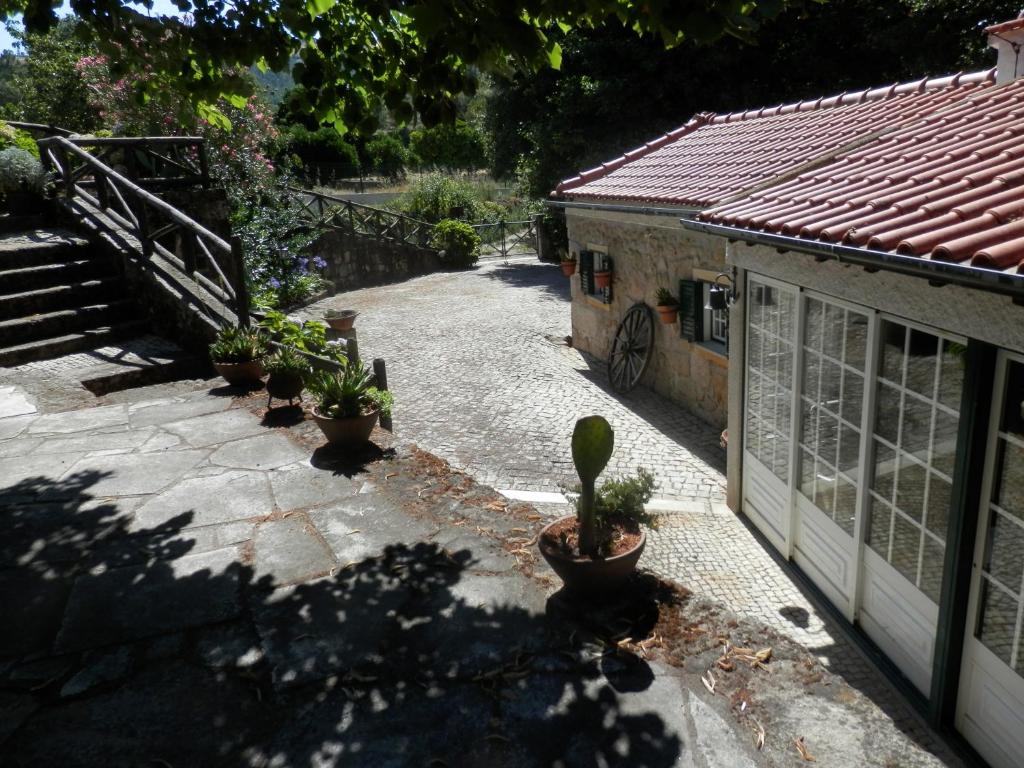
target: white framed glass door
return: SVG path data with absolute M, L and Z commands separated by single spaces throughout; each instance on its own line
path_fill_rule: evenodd
M 743 507 L 747 515 L 775 547 L 788 554 L 790 542 L 790 495 L 793 443 L 793 415 L 798 293 L 795 288 L 754 276 L 748 280 L 747 294 L 746 361 L 744 425 Z
M 1017 768 L 1024 759 L 1024 358 L 1003 352 L 998 360 L 983 484 L 982 506 L 980 510 L 957 714 L 957 727 L 993 768 Z
M 949 337 L 893 319 L 882 319 L 879 328 L 879 366 L 875 383 L 875 414 L 871 454 L 873 462 L 869 494 L 869 510 L 863 559 L 861 601 L 858 617 L 863 629 L 925 695 L 929 694 L 951 498 L 966 347 L 966 340 Z
M 799 444 L 794 516 L 794 560 L 847 616 L 853 619 L 859 549 L 857 538 L 863 467 L 863 440 L 869 388 L 865 386 L 873 331 L 873 317 L 866 312 L 813 294 L 804 298 L 803 330 L 801 362 Z

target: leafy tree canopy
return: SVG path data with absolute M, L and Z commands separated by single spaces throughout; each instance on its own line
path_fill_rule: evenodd
M 304 86 L 302 101 L 294 105 L 342 131 L 354 128 L 368 134 L 376 128 L 381 103 L 402 124 L 418 113 L 428 127 L 453 118 L 457 94 L 473 94 L 479 72 L 510 73 L 561 65 L 561 38 L 571 25 L 595 28 L 614 26 L 657 37 L 667 47 L 688 39 L 710 41 L 725 35 L 751 35 L 765 19 L 802 0 L 530 0 L 519 3 L 480 0 L 265 0 L 237 3 L 226 0 L 174 0 L 183 17 L 148 16 L 148 0 L 71 0 L 72 10 L 91 32 L 113 66 L 127 70 L 144 62 L 154 76 L 145 80 L 153 89 L 175 82 L 209 119 L 218 119 L 211 105 L 226 93 L 242 104 L 249 83 L 230 74 L 254 65 L 274 71 L 290 70 L 296 82 Z M 53 0 L 0 0 L 0 18 L 22 14 L 28 33 L 48 30 L 57 21 Z

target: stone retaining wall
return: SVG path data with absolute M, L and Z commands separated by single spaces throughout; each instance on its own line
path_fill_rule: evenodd
M 333 229 L 325 232 L 307 251 L 310 256 L 318 256 L 326 262 L 324 277 L 332 282 L 338 292 L 402 281 L 409 278 L 438 271 L 443 268 L 436 251 L 404 243 L 383 240 Z
M 714 275 L 725 270 L 725 240 L 685 230 L 672 216 L 653 216 L 592 210 L 572 209 L 566 212 L 570 249 L 577 253 L 582 249 L 604 249 L 614 264 L 612 303 L 606 305 L 583 294 L 579 274 L 572 277 L 572 328 L 573 346 L 603 360 L 607 360 L 618 324 L 631 306 L 639 301 L 648 304 L 655 316 L 655 340 L 653 356 L 641 383 L 675 401 L 719 430 L 726 426 L 728 406 L 728 358 L 706 345 L 688 341 L 681 336 L 679 324 L 662 325 L 653 311 L 657 289 L 663 286 L 676 293 L 681 279 L 713 279 Z

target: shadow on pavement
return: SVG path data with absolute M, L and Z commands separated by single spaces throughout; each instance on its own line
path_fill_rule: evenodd
M 260 572 L 249 542 L 230 546 L 210 537 L 208 527 L 188 528 L 194 513 L 186 510 L 158 528 L 138 529 L 130 498 L 114 502 L 92 496 L 101 473 L 83 473 L 61 480 L 37 476 L 0 490 L 6 529 L 0 562 L 0 590 L 5 626 L 0 664 L 1 762 L 7 766 L 374 766 L 673 766 L 683 751 L 679 727 L 667 728 L 659 706 L 623 699 L 622 691 L 647 691 L 655 677 L 645 662 L 584 653 L 575 629 L 545 614 L 543 592 L 519 574 L 471 571 L 472 553 L 423 542 L 385 544 L 372 556 L 339 567 L 323 578 L 280 588 Z
M 539 289 L 554 298 L 570 301 L 570 282 L 562 273 L 559 266 L 540 262 L 534 263 L 512 263 L 507 266 L 501 265 L 480 273 L 488 278 L 501 281 L 514 287 Z

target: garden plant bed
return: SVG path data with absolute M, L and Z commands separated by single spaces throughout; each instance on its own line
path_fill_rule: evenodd
M 592 558 L 579 554 L 579 523 L 574 519 L 565 518 L 553 524 L 540 539 L 542 546 L 552 551 L 558 551 L 578 562 L 590 562 Z M 639 545 L 642 535 L 639 527 L 635 521 L 625 520 L 616 520 L 609 525 L 609 535 L 599 543 L 599 549 L 606 559 L 629 552 Z

